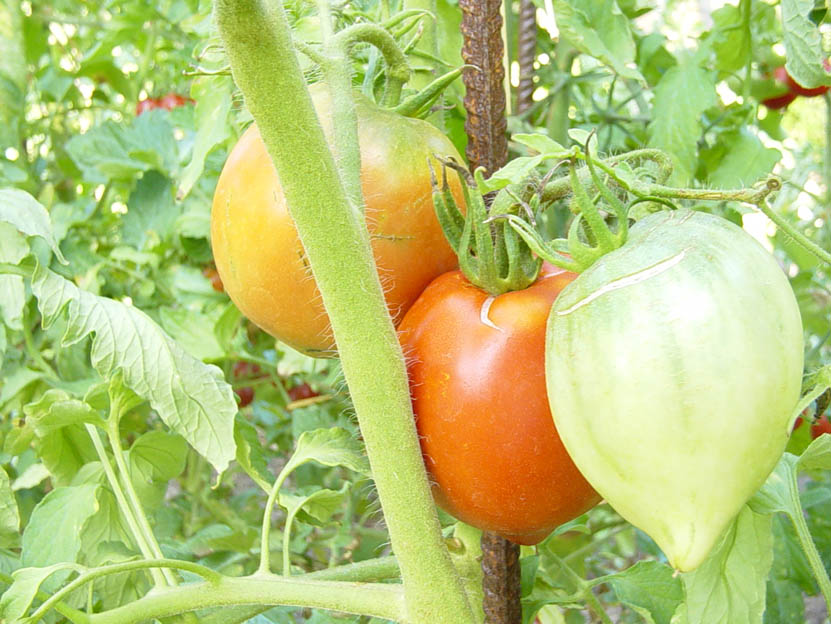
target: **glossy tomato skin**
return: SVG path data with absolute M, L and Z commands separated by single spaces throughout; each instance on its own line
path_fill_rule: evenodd
M 546 265 L 540 278 L 530 288 L 501 295 L 492 300 L 485 323 L 481 314 L 489 295 L 469 283 L 459 270 L 435 278 L 408 312 L 398 331 L 407 360 L 413 405 L 424 458 L 437 504 L 459 519 L 480 529 L 492 531 L 518 544 L 537 544 L 558 526 L 593 507 L 600 499 L 573 464 L 557 434 L 547 402 L 544 371 L 545 322 L 554 299 L 577 276 Z
M 243 313 L 258 326 L 289 345 L 310 355 L 333 356 L 334 342 L 323 304 L 289 212 L 275 171 L 257 129 L 253 124 L 243 135 L 230 154 L 219 179 L 213 202 L 211 227 L 214 258 L 226 292 Z M 450 141 L 429 123 L 381 110 L 361 98 L 356 104 L 362 167 L 361 180 L 373 250 L 388 305 L 397 321 L 433 278 L 457 266 L 456 257 L 443 235 L 434 213 L 428 158 L 436 155 L 461 159 Z M 310 89 L 327 136 L 331 136 L 331 104 L 322 85 L 313 85 Z M 463 205 L 461 190 L 454 176 L 449 182 L 459 205 Z
M 788 440 L 791 418 L 800 394 L 803 369 L 803 336 L 799 308 L 787 278 L 774 258 L 743 230 L 725 219 L 701 212 L 678 210 L 649 215 L 635 224 L 625 245 L 599 259 L 561 293 L 552 309 L 547 332 L 546 371 L 552 413 L 565 446 L 584 475 L 620 515 L 655 539 L 674 568 L 687 572 L 700 565 L 721 535 L 776 465 Z

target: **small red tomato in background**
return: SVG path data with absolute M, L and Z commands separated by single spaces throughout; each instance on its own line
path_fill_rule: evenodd
M 811 438 L 816 439 L 825 433 L 831 434 L 831 422 L 827 411 L 813 421 L 811 418 L 809 409 L 809 414 L 803 413 L 811 423 Z M 801 415 L 795 421 L 792 432 L 800 428 L 805 420 Z
M 302 383 L 292 387 L 287 390 L 287 393 L 291 401 L 298 401 L 319 396 L 319 393 L 315 392 L 306 381 Z
M 152 110 L 159 107 L 159 101 L 155 99 L 149 98 L 137 102 L 135 111 L 136 117 L 147 111 Z
M 549 407 L 544 371 L 546 322 L 553 303 L 560 291 L 577 276 L 551 267 L 544 267 L 539 279 L 528 288 L 489 299 L 488 293 L 471 285 L 458 270 L 436 277 L 406 314 L 399 328 L 399 337 L 407 359 L 413 406 L 424 459 L 437 504 L 460 520 L 484 530 L 492 531 L 514 542 L 526 545 L 539 543 L 558 526 L 592 508 L 600 498 L 575 467 L 558 436 Z
M 232 371 L 232 375 L 234 380 L 241 379 L 254 378 L 260 375 L 261 371 L 259 365 L 244 361 L 239 361 L 234 364 Z M 245 407 L 253 401 L 254 395 L 254 389 L 250 386 L 236 387 L 234 391 L 237 395 L 239 399 L 239 408 Z
M 831 434 L 831 423 L 828 412 L 826 412 L 816 420 L 814 422 L 811 428 L 812 439 L 815 439 L 824 434 Z
M 203 269 L 202 274 L 210 281 L 212 288 L 216 291 L 220 293 L 225 292 L 223 284 L 218 272 L 215 266 L 208 266 Z
M 792 91 L 789 82 L 790 78 L 784 66 L 779 66 L 774 69 L 770 78 L 775 82 L 774 94 L 762 100 L 762 104 L 770 109 L 777 110 L 785 108 L 796 99 L 797 95 Z
M 787 85 L 794 94 L 805 97 L 814 97 L 822 95 L 828 91 L 829 87 L 827 86 L 821 86 L 813 88 L 806 88 L 798 83 L 785 71 Z M 823 61 L 823 66 L 826 72 L 831 72 L 831 62 L 827 59 Z M 776 69 L 782 69 L 784 72 L 784 67 Z
M 168 93 L 159 99 L 159 106 L 169 111 L 181 106 L 183 106 L 189 103 L 193 103 L 192 99 L 186 97 L 176 93 Z

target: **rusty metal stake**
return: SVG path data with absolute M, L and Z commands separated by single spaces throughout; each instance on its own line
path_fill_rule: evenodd
M 483 166 L 488 175 L 503 166 L 507 160 L 507 149 L 504 77 L 501 5 L 503 0 L 458 0 L 462 13 L 462 31 L 464 39 L 462 56 L 465 63 L 472 66 L 464 71 L 463 78 L 466 89 L 464 103 L 467 114 L 465 128 L 468 138 L 466 153 L 471 171 Z M 484 600 L 483 605 L 486 624 L 521 624 L 519 547 L 496 534 L 484 532 L 481 539 Z
M 520 0 L 519 15 L 517 28 L 518 36 L 518 42 L 517 59 L 519 67 L 519 83 L 516 98 L 516 112 L 520 114 L 532 106 L 533 100 L 534 85 L 533 81 L 534 73 L 534 63 L 536 59 L 537 28 L 536 21 L 536 7 L 533 0 Z

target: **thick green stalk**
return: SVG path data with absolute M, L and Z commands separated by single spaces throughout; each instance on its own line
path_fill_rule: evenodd
M 333 22 L 328 0 L 317 0 L 325 60 L 321 66 L 332 102 L 333 150 L 344 190 L 353 206 L 363 211 L 363 200 L 360 176 L 360 153 L 358 141 L 357 116 L 352 93 L 351 68 L 347 56 L 347 47 L 341 43 L 333 32 Z
M 217 0 L 215 7 L 217 23 L 231 63 L 233 75 L 258 126 L 280 177 L 284 193 L 328 313 L 366 447 L 391 540 L 403 576 L 407 622 L 470 624 L 474 620 L 461 583 L 444 546 L 414 426 L 404 359 L 387 309 L 371 252 L 369 237 L 361 212 L 349 202 L 314 111 L 292 45 L 290 32 L 280 3 L 251 0 Z
M 299 606 L 307 606 L 357 614 L 364 614 L 401 622 L 404 616 L 403 592 L 400 585 L 391 584 L 374 584 L 288 579 L 272 575 L 257 575 L 241 578 L 224 577 L 216 583 L 198 582 L 153 592 L 130 604 L 106 612 L 90 615 L 90 624 L 132 624 L 204 608 L 253 604 Z

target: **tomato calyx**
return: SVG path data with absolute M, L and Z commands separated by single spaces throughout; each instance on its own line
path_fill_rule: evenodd
M 578 273 L 584 271 L 602 256 L 623 246 L 628 236 L 629 209 L 632 204 L 625 204 L 607 185 L 598 173 L 590 152 L 591 133 L 586 141 L 584 153 L 574 148 L 568 159 L 569 179 L 573 195 L 570 208 L 575 215 L 565 239 L 556 239 L 544 242 L 532 224 L 511 214 L 501 215 L 497 217 L 507 220 L 512 229 L 518 233 L 528 247 L 539 257 L 563 269 Z M 588 189 L 581 180 L 577 168 L 578 157 L 586 161 L 592 188 L 598 191 L 605 213 L 616 218 L 617 226 L 614 231 L 590 196 Z
M 438 221 L 450 245 L 457 254 L 460 268 L 469 282 L 493 296 L 524 289 L 536 281 L 542 262 L 522 240 L 520 235 L 503 220 L 498 220 L 494 217 L 510 214 L 519 219 L 518 213 L 523 212 L 533 218 L 534 207 L 539 205 L 538 189 L 533 183 L 506 188 L 494 197 L 488 208 L 486 198 L 472 181 L 466 169 L 454 161 L 446 160 L 442 162 L 442 182 L 440 188 L 431 165 L 431 182 L 433 186 L 433 199 Z M 447 182 L 447 168 L 455 170 L 459 178 L 466 206 L 466 214 L 461 214 Z

